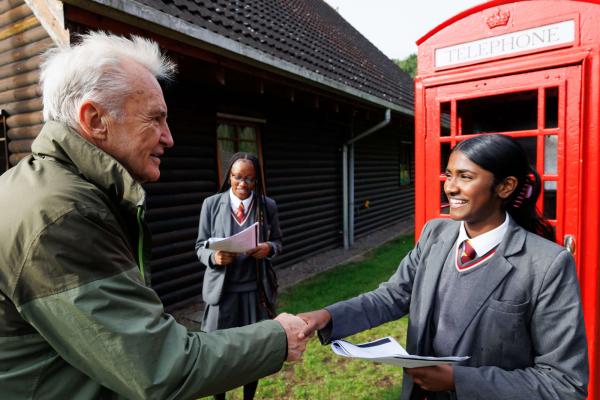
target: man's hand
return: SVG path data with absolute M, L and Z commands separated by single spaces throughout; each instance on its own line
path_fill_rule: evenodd
M 283 313 L 278 315 L 275 319 L 277 321 L 282 325 L 286 333 L 288 346 L 287 361 L 296 361 L 300 359 L 306 348 L 307 339 L 300 339 L 300 333 L 306 325 L 304 321 L 296 316 L 287 313 Z
M 303 313 L 298 314 L 298 318 L 299 317 L 306 322 L 306 325 L 300 334 L 299 339 L 303 339 L 308 338 L 317 330 L 323 329 L 331 320 L 331 316 L 329 312 L 324 309 Z
M 261 259 L 267 257 L 271 250 L 271 246 L 266 242 L 262 242 L 264 243 L 259 243 L 254 249 L 250 250 L 246 253 L 249 256 L 251 256 L 257 259 Z
M 440 365 L 436 366 L 415 368 L 405 368 L 404 372 L 405 372 L 413 378 L 414 383 L 419 385 L 422 388 L 428 391 L 433 392 L 446 391 L 455 389 L 453 370 L 452 366 L 448 365 Z
M 214 254 L 214 261 L 216 265 L 220 265 L 222 266 L 227 265 L 232 263 L 236 255 L 236 253 L 232 253 L 224 251 L 216 251 Z

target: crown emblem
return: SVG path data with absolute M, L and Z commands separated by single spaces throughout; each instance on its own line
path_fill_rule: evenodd
M 485 21 L 490 29 L 500 26 L 506 26 L 510 18 L 510 12 L 508 11 L 503 11 L 499 9 L 498 9 L 496 13 L 492 14 L 485 18 Z

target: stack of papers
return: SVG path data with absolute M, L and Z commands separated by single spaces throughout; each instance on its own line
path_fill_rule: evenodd
M 386 364 L 390 364 L 406 368 L 411 368 L 440 365 L 445 364 L 451 364 L 462 361 L 467 360 L 469 356 L 436 357 L 418 356 L 408 354 L 404 348 L 392 337 L 386 337 L 370 342 L 356 345 L 344 340 L 336 340 L 331 343 L 331 347 L 333 352 L 341 356 L 352 358 L 364 359 Z
M 226 238 L 210 238 L 205 242 L 204 247 L 209 249 L 229 252 L 234 253 L 244 253 L 257 247 L 258 229 L 259 225 L 256 221 L 255 223 L 242 231 L 236 234 Z

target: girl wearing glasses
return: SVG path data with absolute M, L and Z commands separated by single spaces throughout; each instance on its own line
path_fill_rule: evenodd
M 258 159 L 254 154 L 241 152 L 233 155 L 227 169 L 224 182 L 218 193 L 204 200 L 201 211 L 198 236 L 195 247 L 198 258 L 206 267 L 203 284 L 203 299 L 206 304 L 202 325 L 204 331 L 209 332 L 220 329 L 244 326 L 275 316 L 276 279 L 269 260 L 281 252 L 281 235 L 277 207 L 274 200 L 265 196 L 262 178 L 262 169 Z M 205 241 L 212 237 L 228 237 L 245 229 L 259 221 L 259 243 L 257 247 L 245 254 L 238 254 L 212 250 L 204 248 Z M 244 386 L 244 400 L 253 399 L 258 382 L 253 382 Z M 214 396 L 216 400 L 225 399 L 225 393 Z
M 468 360 L 457 364 L 405 369 L 402 399 L 421 400 L 512 399 L 585 399 L 587 392 L 588 374 L 586 337 L 574 260 L 568 251 L 555 243 L 553 229 L 535 208 L 541 189 L 540 177 L 530 165 L 523 149 L 510 137 L 499 135 L 483 135 L 460 142 L 451 153 L 445 173 L 444 189 L 449 201 L 451 219 L 435 219 L 427 223 L 415 248 L 403 259 L 394 275 L 377 289 L 349 300 L 340 302 L 320 310 L 298 315 L 308 323 L 304 336 L 317 329 L 323 342 L 342 338 L 409 314 L 407 352 L 427 356 L 471 356 Z

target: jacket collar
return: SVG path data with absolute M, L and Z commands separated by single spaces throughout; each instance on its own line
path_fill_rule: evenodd
M 32 151 L 35 158 L 43 158 L 50 157 L 62 163 L 69 165 L 80 175 L 101 189 L 128 211 L 133 212 L 139 206 L 144 207 L 145 201 L 145 192 L 143 188 L 119 162 L 107 153 L 86 140 L 77 132 L 65 124 L 54 121 L 47 121 L 32 145 Z

